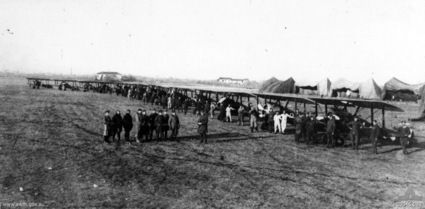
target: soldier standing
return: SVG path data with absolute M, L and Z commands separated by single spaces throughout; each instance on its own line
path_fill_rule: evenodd
M 200 135 L 200 143 L 207 143 L 207 139 L 208 125 L 208 115 L 207 115 L 203 112 L 201 112 L 201 115 L 199 119 L 198 120 L 198 132 Z
M 327 135 L 327 147 L 334 147 L 335 145 L 335 140 L 334 136 L 336 124 L 335 123 L 335 119 L 332 114 L 333 113 L 329 113 L 328 118 L 326 129 Z
M 412 136 L 412 132 L 410 128 L 407 126 L 406 121 L 402 121 L 401 123 L 401 127 L 398 128 L 398 131 L 400 135 L 400 142 L 403 150 L 403 154 L 408 154 L 407 150 L 407 146 L 409 138 Z
M 299 114 L 296 114 L 295 119 L 295 142 L 297 143 L 299 142 L 302 135 L 302 119 Z
M 180 127 L 180 123 L 179 118 L 176 114 L 177 113 L 173 110 L 171 115 L 168 121 L 168 125 L 171 130 L 171 139 L 177 140 L 178 131 Z
M 136 131 L 135 138 L 137 143 L 140 143 L 140 139 L 143 137 L 141 135 L 142 131 L 141 124 L 142 110 L 140 109 L 138 109 L 136 114 L 135 117 L 136 122 L 135 123 Z
M 251 107 L 251 109 L 249 113 L 250 113 L 250 122 L 251 134 L 254 130 L 255 129 L 258 133 L 257 119 L 258 115 L 258 111 L 253 107 Z
M 309 144 L 313 143 L 314 139 L 314 136 L 316 132 L 315 128 L 316 124 L 314 117 L 315 116 L 310 116 L 310 118 L 308 118 L 308 120 L 306 124 L 306 138 L 307 142 L 305 143 Z
M 163 133 L 162 128 L 163 128 L 162 124 L 163 120 L 162 112 L 161 109 L 158 113 L 158 115 L 156 116 L 154 121 L 156 134 L 156 139 L 159 140 L 163 138 Z
M 115 139 L 115 135 L 117 138 L 117 143 L 119 146 L 120 142 L 122 129 L 123 124 L 122 120 L 123 120 L 121 115 L 120 112 L 121 111 L 116 111 L 116 113 L 113 117 L 112 119 L 113 125 L 113 142 Z
M 351 128 L 350 132 L 350 136 L 352 141 L 352 149 L 357 150 L 358 150 L 360 134 L 361 123 L 359 122 L 357 117 L 354 117 L 354 121 L 353 121 L 348 124 Z
M 238 109 L 238 123 L 239 127 L 241 124 L 243 127 L 243 119 L 245 111 L 244 107 L 241 105 L 240 105 Z
M 155 120 L 158 114 L 157 113 L 155 108 L 151 114 L 150 113 L 149 120 L 149 140 L 153 140 L 153 133 L 154 133 L 156 129 L 155 124 Z
M 123 120 L 124 135 L 126 141 L 129 142 L 130 140 L 130 132 L 133 126 L 133 119 L 132 119 L 130 110 L 127 110 L 127 113 L 124 115 Z
M 372 142 L 373 148 L 374 155 L 375 154 L 377 154 L 377 144 L 380 134 L 380 129 L 381 129 L 377 123 L 377 122 L 375 119 L 373 122 L 373 125 L 371 129 L 371 133 L 370 138 Z
M 104 133 L 103 131 L 104 140 L 105 142 L 110 143 L 110 141 L 109 139 L 111 134 L 112 124 L 112 120 L 110 116 L 109 115 L 109 110 L 106 110 L 104 114 Z
M 140 141 L 143 140 L 143 136 L 147 142 L 148 139 L 149 141 L 149 131 L 150 133 L 149 126 L 149 116 L 146 114 L 146 110 L 143 110 L 140 119 L 140 128 L 139 139 Z
M 169 116 L 165 110 L 163 111 L 162 126 L 162 131 L 163 131 L 162 135 L 165 140 L 168 138 L 168 134 L 169 126 L 168 127 Z

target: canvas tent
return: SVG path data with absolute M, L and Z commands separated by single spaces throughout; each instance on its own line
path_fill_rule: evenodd
M 363 99 L 371 99 L 380 100 L 382 97 L 382 90 L 373 79 L 368 79 L 360 84 L 359 87 L 359 97 Z
M 423 86 L 419 89 L 419 94 L 421 98 L 419 101 L 419 109 L 418 113 L 419 117 L 412 119 L 412 121 L 421 121 L 425 120 L 425 85 Z
M 422 85 L 422 84 L 411 85 L 404 82 L 394 77 L 387 81 L 384 85 L 384 94 L 383 98 L 386 100 L 395 100 L 400 101 L 398 100 L 407 101 L 417 101 L 417 95 L 421 94 L 420 89 Z
M 317 86 L 318 82 L 316 81 L 310 82 L 312 81 L 307 81 L 303 80 L 299 81 L 297 80 L 295 83 L 295 92 L 299 94 L 310 95 L 317 95 Z
M 339 79 L 332 83 L 332 96 L 337 97 L 354 97 L 354 98 L 358 97 L 359 87 L 360 89 L 360 84 L 356 82 L 352 82 L 345 79 Z
M 327 78 L 321 81 L 317 84 L 317 94 L 320 96 L 324 96 L 326 97 L 331 96 L 332 93 L 331 84 L 330 80 Z
M 279 80 L 270 84 L 267 86 L 262 86 L 260 92 L 279 93 L 295 93 L 295 80 L 291 77 L 284 81 L 279 81 Z
M 331 84 L 330 80 L 327 78 L 318 82 L 316 81 L 313 82 L 309 81 L 299 81 L 297 80 L 295 84 L 297 93 L 307 95 L 315 95 L 324 96 L 326 97 L 331 96 Z
M 265 91 L 265 89 L 274 83 L 278 82 L 279 80 L 277 78 L 273 77 L 263 82 L 259 90 L 261 92 Z

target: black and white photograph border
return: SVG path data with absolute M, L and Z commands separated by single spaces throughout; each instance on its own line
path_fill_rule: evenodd
M 294 0 L 181 0 L 121 0 L 0 0 L 0 208 L 194 208 L 362 208 L 425 208 L 425 82 L 425 1 L 375 0 L 326 0 L 322 1 Z

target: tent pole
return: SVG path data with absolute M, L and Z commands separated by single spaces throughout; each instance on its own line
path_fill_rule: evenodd
M 385 109 L 383 106 L 382 111 L 382 128 L 385 128 Z
M 328 113 L 328 107 L 326 103 L 325 105 L 325 114 L 327 117 Z
M 373 105 L 371 108 L 371 123 L 373 123 L 374 117 Z

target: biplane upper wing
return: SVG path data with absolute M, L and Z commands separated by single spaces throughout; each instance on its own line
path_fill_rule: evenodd
M 383 101 L 375 100 L 358 99 L 346 98 L 331 98 L 313 97 L 309 97 L 310 99 L 315 101 L 321 104 L 331 105 L 344 106 L 355 106 L 365 108 L 384 109 L 382 110 L 397 112 L 404 112 L 404 110 L 397 106 L 388 103 Z
M 279 100 L 284 100 L 297 102 L 302 103 L 311 104 L 315 104 L 315 101 L 314 101 L 307 97 L 293 94 L 289 94 L 273 93 L 255 93 L 256 96 L 263 98 L 267 98 Z

